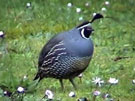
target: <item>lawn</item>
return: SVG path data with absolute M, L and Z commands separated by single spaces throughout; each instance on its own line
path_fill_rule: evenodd
M 4 34 L 3 38 L 0 34 L 0 101 L 48 101 L 47 97 L 43 98 L 45 95 L 45 91 L 48 89 L 52 91 L 54 95 L 53 101 L 76 101 L 81 98 L 86 98 L 90 101 L 135 101 L 135 34 L 135 0 L 107 0 L 109 1 L 102 0 L 0 0 L 0 33 Z M 94 13 L 99 13 L 103 14 L 104 18 L 93 23 L 94 33 L 91 37 L 93 41 L 94 45 L 94 54 L 89 66 L 83 74 L 80 81 L 79 77 L 74 78 L 77 85 L 77 90 L 74 89 L 68 80 L 64 80 L 65 89 L 62 91 L 58 80 L 50 78 L 43 79 L 36 87 L 36 80 L 34 83 L 33 79 L 37 71 L 38 59 L 40 51 L 46 42 L 53 36 L 61 32 L 69 30 L 75 27 L 79 24 L 86 20 L 92 19 Z M 101 86 L 93 84 L 93 80 L 96 76 L 105 82 Z M 18 87 L 22 87 L 30 90 L 22 93 L 18 93 L 17 90 Z M 109 78 L 115 78 L 118 80 L 117 84 L 109 84 Z M 68 96 L 71 91 L 75 92 L 75 97 Z M 101 93 L 97 95 L 92 95 L 94 91 L 98 91 Z M 7 92 L 13 93 L 8 97 Z M 104 94 L 109 94 L 109 96 L 105 97 Z M 79 100 L 82 101 L 88 101 L 86 100 Z

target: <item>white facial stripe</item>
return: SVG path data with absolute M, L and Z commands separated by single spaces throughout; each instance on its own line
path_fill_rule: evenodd
M 85 37 L 84 32 L 84 27 L 81 31 L 81 34 L 83 38 L 88 39 L 90 38 Z
M 88 26 L 91 26 L 91 23 L 89 23 L 87 24 L 82 26 L 77 29 L 81 29 Z

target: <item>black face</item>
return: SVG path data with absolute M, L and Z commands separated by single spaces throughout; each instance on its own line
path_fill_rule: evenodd
M 88 27 L 83 27 L 85 28 L 81 29 L 81 35 L 82 33 L 85 38 L 89 38 L 92 33 L 94 30 L 90 27 L 86 26 Z M 83 30 L 83 31 L 82 32 L 82 30 Z
M 92 31 L 94 31 L 90 25 L 89 26 L 90 22 L 88 21 L 86 21 L 84 22 L 78 26 L 76 27 L 79 29 L 82 36 L 82 37 L 87 38 L 89 38 L 90 34 L 91 36 Z
M 80 31 L 81 34 L 83 38 L 89 38 L 90 34 L 91 36 L 92 31 L 94 31 L 91 26 L 92 23 L 97 19 L 103 18 L 103 15 L 99 13 L 97 13 L 93 18 L 91 21 L 86 21 L 81 24 L 78 26 L 77 27 Z

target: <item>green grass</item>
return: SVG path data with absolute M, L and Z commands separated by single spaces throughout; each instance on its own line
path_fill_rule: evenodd
M 3 30 L 5 33 L 5 39 L 0 38 L 0 85 L 4 85 L 9 87 L 7 89 L 14 92 L 18 86 L 26 86 L 30 85 L 36 73 L 37 69 L 37 63 L 39 54 L 41 49 L 46 42 L 54 35 L 60 32 L 71 29 L 82 22 L 78 20 L 80 16 L 89 21 L 92 17 L 92 13 L 99 12 L 103 14 L 105 18 L 99 21 L 94 22 L 93 27 L 95 30 L 94 35 L 91 37 L 94 43 L 95 47 L 94 55 L 92 60 L 88 68 L 83 74 L 82 83 L 80 82 L 79 78 L 76 78 L 75 81 L 78 87 L 78 90 L 74 90 L 71 84 L 66 80 L 64 81 L 65 91 L 66 92 L 62 92 L 58 80 L 50 78 L 45 79 L 41 81 L 36 89 L 30 93 L 26 93 L 24 97 L 24 101 L 39 101 L 44 95 L 45 90 L 48 89 L 53 90 L 55 99 L 59 99 L 63 101 L 74 101 L 81 97 L 87 97 L 88 99 L 92 99 L 92 93 L 96 88 L 91 81 L 92 81 L 92 78 L 97 76 L 101 78 L 106 81 L 111 77 L 119 78 L 119 83 L 116 85 L 111 87 L 110 91 L 111 97 L 117 101 L 135 101 L 135 95 L 134 97 L 135 89 L 135 85 L 132 84 L 132 80 L 135 79 L 135 34 L 134 36 L 135 28 L 135 0 L 111 0 L 109 6 L 104 5 L 105 0 L 90 0 L 92 1 L 84 0 L 83 1 L 79 0 L 30 0 L 33 6 L 30 8 L 26 8 L 27 0 L 0 0 L 0 30 Z M 0 101 L 10 101 L 8 97 L 3 97 L 3 92 L 4 91 L 0 90 Z M 70 91 L 75 91 L 77 95 L 75 98 L 70 98 L 68 95 Z M 99 89 L 103 93 L 107 92 L 108 86 L 109 85 L 105 85 Z M 67 2 L 71 2 L 73 4 L 72 8 L 67 8 Z M 129 57 L 118 61 L 113 61 L 118 57 Z M 28 79 L 22 83 L 23 75 L 28 75 Z M 78 7 L 82 9 L 82 13 L 76 13 L 76 8 Z M 104 99 L 100 96 L 95 100 L 100 101 L 104 101 Z M 101 10 L 102 7 L 106 7 L 107 11 L 103 12 Z M 90 7 L 85 7 L 86 2 L 90 3 Z

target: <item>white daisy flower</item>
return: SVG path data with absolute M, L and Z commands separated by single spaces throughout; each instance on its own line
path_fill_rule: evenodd
M 94 12 L 93 15 L 93 17 L 97 14 Z
M 99 91 L 94 91 L 93 94 L 94 96 L 98 96 L 102 93 Z
M 26 3 L 26 7 L 28 8 L 31 7 L 31 2 L 27 2 L 29 3 Z
M 75 97 L 76 96 L 75 92 L 71 91 L 69 94 L 69 97 Z
M 46 90 L 45 93 L 45 97 L 46 95 L 48 99 L 53 99 L 54 95 L 52 91 L 50 90 Z
M 5 94 L 3 95 L 7 95 L 8 92 L 6 91 L 2 92 Z
M 68 3 L 67 5 L 68 7 L 72 7 L 72 3 Z
M 24 93 L 25 89 L 24 88 L 20 86 L 20 87 L 17 88 L 17 92 L 20 93 Z
M 109 1 L 105 1 L 105 5 L 109 5 L 111 3 Z
M 0 37 L 4 37 L 4 32 L 2 31 L 0 31 Z
M 108 93 L 104 94 L 103 98 L 104 97 L 105 98 L 109 98 L 110 96 Z
M 101 85 L 105 82 L 102 80 L 100 79 L 102 78 L 96 77 L 91 79 L 94 80 L 92 82 L 98 86 L 101 87 Z
M 111 78 L 107 81 L 111 84 L 117 84 L 118 83 L 118 79 L 114 78 Z
M 81 8 L 76 8 L 76 12 L 79 13 L 81 12 Z
M 79 21 L 82 21 L 83 19 L 83 17 L 79 17 Z M 81 75 L 82 75 L 82 74 L 81 73 Z
M 100 11 L 104 11 L 108 10 L 104 7 L 100 9 L 102 10 Z
M 23 80 L 27 80 L 28 79 L 27 75 L 24 75 L 23 78 Z
M 85 6 L 88 7 L 90 5 L 87 1 L 87 3 L 85 3 Z
M 27 79 L 27 76 L 25 74 L 23 78 L 26 79 Z
M 131 83 L 135 84 L 135 79 L 131 81 L 133 82 Z
M 3 93 L 5 97 L 6 96 L 10 97 L 12 94 L 12 93 L 8 91 L 4 91 Z

